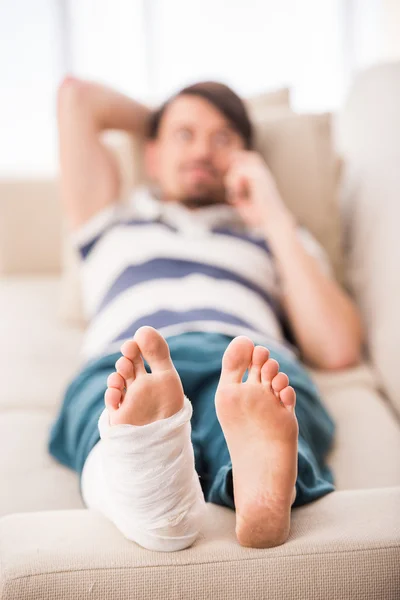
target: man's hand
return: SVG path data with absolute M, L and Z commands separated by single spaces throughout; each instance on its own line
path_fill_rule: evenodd
M 227 190 L 227 199 L 238 211 L 245 223 L 251 227 L 261 228 L 266 235 L 274 224 L 283 220 L 293 221 L 293 217 L 284 204 L 278 190 L 273 176 L 259 153 L 251 151 L 239 151 L 233 155 L 231 166 L 225 178 L 225 183 Z

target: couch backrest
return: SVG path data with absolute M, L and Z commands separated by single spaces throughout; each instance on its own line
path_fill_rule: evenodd
M 58 201 L 58 184 L 56 179 L 6 179 L 0 180 L 0 275 L 36 273 L 52 273 L 59 272 L 62 258 L 61 236 L 62 230 L 62 219 L 60 203 Z
M 344 231 L 347 262 L 347 281 L 361 309 L 367 331 L 368 345 L 371 358 L 381 378 L 382 386 L 400 413 L 400 371 L 398 358 L 400 346 L 400 319 L 399 314 L 400 292 L 400 238 L 399 234 L 400 214 L 400 62 L 372 67 L 355 78 L 344 107 L 338 114 L 336 134 L 338 147 L 345 160 L 342 191 L 342 205 L 345 227 Z

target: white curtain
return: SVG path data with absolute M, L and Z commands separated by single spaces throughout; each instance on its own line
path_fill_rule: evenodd
M 303 111 L 335 110 L 341 104 L 354 71 L 381 58 L 384 41 L 382 11 L 398 0 L 97 0 L 96 0 L 2 0 L 0 6 L 0 175 L 53 174 L 57 169 L 57 141 L 55 115 L 56 87 L 66 72 L 107 83 L 145 102 L 156 104 L 183 85 L 202 79 L 215 79 L 224 81 L 246 97 L 287 84 L 291 88 L 294 108 Z
M 147 65 L 148 43 L 146 12 L 146 4 L 150 0 L 66 0 L 66 15 L 69 24 L 67 34 L 71 51 L 66 69 L 80 77 L 93 79 L 113 86 L 126 93 L 131 94 L 141 100 L 147 100 L 150 92 L 150 83 Z
M 184 84 L 198 79 L 211 78 L 224 81 L 246 96 L 283 85 L 289 85 L 293 90 L 293 99 L 295 107 L 306 110 L 323 110 L 337 106 L 341 99 L 343 86 L 342 75 L 341 0 L 232 0 L 228 3 L 224 0 L 168 0 L 156 0 L 152 3 L 153 31 L 154 98 L 158 100 Z
M 387 11 L 391 12 L 387 0 L 349 0 L 345 3 L 346 17 L 345 22 L 347 22 L 349 30 L 347 54 L 347 63 L 351 70 L 350 76 L 354 76 L 354 74 L 379 60 L 385 59 L 385 54 L 387 26 L 390 17 Z M 394 2 L 399 2 L 399 0 L 394 0 Z
M 108 0 L 70 0 L 71 30 L 73 53 L 72 67 L 76 73 L 110 82 L 142 99 L 155 103 L 185 84 L 202 79 L 216 79 L 226 82 L 245 95 L 261 92 L 282 85 L 290 85 L 293 89 L 293 99 L 296 107 L 303 110 L 324 110 L 336 107 L 342 99 L 343 81 L 342 0 L 212 0 L 117 0 L 111 4 Z
M 55 0 L 6 0 L 0 2 L 0 176 L 16 176 L 22 174 L 31 174 L 39 176 L 54 171 L 56 151 L 55 104 L 55 93 L 61 70 L 60 33 Z

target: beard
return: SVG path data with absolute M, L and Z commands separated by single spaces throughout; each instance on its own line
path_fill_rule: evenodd
M 191 182 L 193 184 L 188 186 L 183 185 L 179 200 L 184 205 L 188 208 L 198 208 L 226 203 L 226 197 L 225 188 L 222 182 L 222 178 L 211 162 L 207 160 L 200 160 L 185 164 L 182 168 L 183 174 L 188 169 L 199 167 L 209 171 L 214 180 L 212 183 L 204 181 Z
M 197 209 L 203 207 L 227 204 L 226 191 L 222 178 L 209 161 L 199 161 L 181 168 L 183 173 L 187 169 L 193 167 L 202 167 L 210 170 L 214 177 L 214 182 L 204 181 L 190 182 L 180 180 L 180 184 L 176 185 L 174 192 L 165 190 L 159 182 L 154 181 L 157 196 L 164 201 L 178 202 L 186 207 L 190 209 Z
M 184 196 L 180 199 L 180 203 L 181 203 L 188 208 L 192 209 L 215 205 L 225 204 L 226 202 L 225 197 L 220 196 L 216 195 L 206 194 L 195 194 L 191 195 Z
M 210 187 L 204 184 L 200 184 L 190 191 L 182 191 L 182 194 L 179 200 L 182 204 L 188 208 L 198 208 L 216 205 L 225 204 L 226 202 L 226 197 L 225 188 L 221 186 Z

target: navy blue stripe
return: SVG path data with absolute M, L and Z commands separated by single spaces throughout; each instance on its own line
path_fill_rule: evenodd
M 268 253 L 270 255 L 272 255 L 270 248 L 267 242 L 263 238 L 259 237 L 249 234 L 236 232 L 235 230 L 227 228 L 219 227 L 215 227 L 217 228 L 212 228 L 212 232 L 218 234 L 225 235 L 237 238 L 250 243 L 257 246 Z
M 80 254 L 83 259 L 85 259 L 93 247 L 102 236 L 107 230 L 106 230 L 101 233 L 101 234 L 97 236 L 90 242 L 78 248 Z
M 145 325 L 151 326 L 157 329 L 164 327 L 192 321 L 215 321 L 238 325 L 254 330 L 252 325 L 231 314 L 212 309 L 196 309 L 187 311 L 177 311 L 161 310 L 144 316 L 136 320 L 132 323 L 122 332 L 117 337 L 113 339 L 111 343 L 115 343 L 119 341 L 133 336 L 138 328 Z
M 168 223 L 164 223 L 158 220 L 132 219 L 128 220 L 114 222 L 110 224 L 99 234 L 92 240 L 78 249 L 80 253 L 81 257 L 85 259 L 89 253 L 98 241 L 102 236 L 116 225 L 121 226 L 147 226 L 156 224 L 161 225 L 168 229 L 172 231 L 176 231 L 178 230 Z
M 238 283 L 254 292 L 275 309 L 277 309 L 276 303 L 272 297 L 261 287 L 246 278 L 226 269 L 194 261 L 189 261 L 177 259 L 163 258 L 156 258 L 137 265 L 131 265 L 124 270 L 110 287 L 98 308 L 96 314 L 100 312 L 118 295 L 128 289 L 147 281 L 159 279 L 180 279 L 195 274 L 201 274 L 217 280 L 226 280 Z

